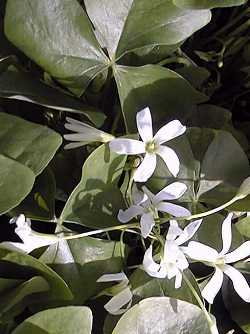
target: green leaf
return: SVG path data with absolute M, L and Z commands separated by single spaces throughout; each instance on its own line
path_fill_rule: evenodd
M 98 127 L 102 125 L 105 118 L 105 115 L 97 111 L 92 107 L 84 105 L 83 103 L 72 96 L 64 94 L 55 88 L 49 86 L 33 77 L 28 74 L 19 72 L 12 70 L 8 70 L 0 74 L 0 96 L 6 98 L 19 100 L 33 103 L 47 107 L 55 110 L 81 114 L 87 117 Z
M 76 0 L 53 0 L 33 1 L 25 0 L 21 2 L 18 0 L 7 0 L 5 19 L 5 34 L 10 41 L 38 64 L 48 73 L 78 96 L 80 96 L 93 78 L 107 67 L 109 63 L 108 59 L 101 49 L 92 30 L 91 24 L 87 16 L 82 8 Z
M 2 249 L 0 249 L 0 276 L 4 278 L 17 279 L 21 279 L 20 284 L 11 290 L 7 290 L 5 294 L 2 295 L 0 307 L 2 318 L 11 318 L 15 316 L 14 312 L 19 313 L 26 307 L 34 308 L 40 308 L 42 307 L 70 301 L 73 297 L 69 288 L 63 279 L 59 275 L 46 265 L 31 256 L 25 254 Z M 35 277 L 40 277 L 33 280 L 30 280 Z M 33 293 L 38 291 L 41 293 Z
M 200 204 L 208 206 L 216 207 L 228 201 L 233 198 L 242 182 L 249 174 L 249 164 L 247 156 L 239 144 L 230 133 L 220 130 L 191 128 L 182 136 L 173 140 L 168 145 L 175 149 L 181 162 L 180 171 L 177 177 L 179 181 L 186 183 L 188 190 L 183 196 L 182 200 L 189 203 L 192 213 L 200 212 Z M 156 193 L 172 180 L 172 178 L 164 164 L 159 159 L 159 163 L 155 173 L 149 183 L 151 187 Z M 241 209 L 250 204 L 248 200 L 244 203 L 240 203 Z M 234 203 L 237 207 L 238 202 Z
M 29 122 L 17 117 L 1 112 L 0 115 L 0 154 L 17 161 L 27 167 L 31 169 L 35 175 L 39 175 L 48 164 L 61 144 L 62 140 L 61 136 L 54 131 L 44 126 Z
M 178 299 L 186 301 L 193 304 L 198 305 L 197 302 L 185 281 L 183 279 L 181 288 L 175 289 L 175 280 L 174 278 L 170 280 L 166 278 L 162 279 L 154 278 L 146 274 L 143 270 L 138 269 L 130 276 L 129 280 L 132 288 L 133 296 L 137 302 L 140 300 L 151 297 L 157 297 L 164 296 Z M 200 294 L 200 290 L 193 275 L 190 270 L 186 269 L 184 273 L 196 291 L 199 296 Z
M 146 106 L 149 106 L 153 115 L 154 123 L 162 121 L 166 122 L 166 118 L 173 119 L 174 117 L 181 118 L 187 117 L 189 111 L 193 110 L 193 105 L 203 102 L 207 99 L 205 96 L 197 91 L 183 78 L 178 74 L 170 70 L 157 65 L 148 65 L 140 67 L 116 66 L 114 72 L 115 78 L 117 83 L 119 95 L 123 112 L 125 123 L 130 132 L 136 130 L 135 114 Z M 166 110 L 163 106 L 167 106 Z
M 47 281 L 42 277 L 38 276 L 34 276 L 21 284 L 7 293 L 3 294 L 0 303 L 1 320 L 9 320 L 16 315 L 22 312 L 25 307 L 30 296 L 49 291 L 49 286 Z
M 211 17 L 210 11 L 206 10 L 202 11 L 188 11 L 178 8 L 169 0 L 165 1 L 159 0 L 153 2 L 150 0 L 126 0 L 122 1 L 112 0 L 85 0 L 86 9 L 94 25 L 98 32 L 98 36 L 101 44 L 107 48 L 111 59 L 116 59 L 120 58 L 127 53 L 140 49 L 147 49 L 146 53 L 156 46 L 161 46 L 163 45 L 172 46 L 172 51 L 176 49 L 176 45 L 183 41 L 205 25 L 210 21 Z
M 250 217 L 248 216 L 244 218 L 239 220 L 235 225 L 237 229 L 240 233 L 242 235 L 248 238 L 249 240 L 250 238 Z
M 27 167 L 23 165 L 17 161 L 11 159 L 0 154 L 0 193 L 5 195 L 0 197 L 0 215 L 8 211 L 12 208 L 18 205 L 26 196 L 31 190 L 35 180 L 35 176 L 33 172 Z
M 46 310 L 40 312 L 28 318 L 15 329 L 12 334 L 73 334 L 91 334 L 92 324 L 92 315 L 91 311 L 88 307 L 80 306 L 70 306 L 66 307 L 63 307 Z
M 243 4 L 247 2 L 247 0 L 173 0 L 173 3 L 177 6 L 181 8 L 192 9 L 205 9 L 219 7 L 227 7 L 238 6 Z
M 207 334 L 211 333 L 205 316 L 201 309 L 194 305 L 183 301 L 166 297 L 157 297 L 153 298 L 149 298 L 145 299 L 125 313 L 119 321 L 112 334 L 141 334 L 148 333 L 167 334 L 180 334 L 184 333 L 201 334 L 199 333 Z
M 82 177 L 80 182 L 70 196 L 64 208 L 60 218 L 61 221 L 72 221 L 92 228 L 97 227 L 106 227 L 108 226 L 117 225 L 117 218 L 118 210 L 124 207 L 123 198 L 117 184 L 122 172 L 126 160 L 126 156 L 117 154 L 110 151 L 108 145 L 103 145 L 98 148 L 88 157 L 83 166 L 82 173 Z
M 97 279 L 104 274 L 109 273 L 116 273 L 121 271 L 123 266 L 122 251 L 122 247 L 124 250 L 124 244 L 117 242 L 86 237 L 81 239 L 71 240 L 63 240 L 47 248 L 40 258 L 40 260 L 48 265 L 63 278 L 70 288 L 74 295 L 74 303 L 82 303 L 102 290 L 103 290 L 103 283 L 96 283 Z
M 31 219 L 42 220 L 47 220 L 49 221 L 54 219 L 55 215 L 55 198 L 56 186 L 54 176 L 51 170 L 47 167 L 36 179 L 34 185 L 31 192 L 29 194 L 20 204 L 11 211 L 11 216 L 17 216 L 22 213 Z

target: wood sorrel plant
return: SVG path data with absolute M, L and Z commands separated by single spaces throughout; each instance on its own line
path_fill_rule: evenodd
M 229 333 L 240 328 L 250 334 L 250 322 L 246 315 L 250 307 L 249 267 L 250 251 L 249 206 L 250 180 L 248 123 L 235 114 L 235 106 L 240 101 L 247 105 L 246 97 L 249 92 L 249 42 L 247 35 L 249 9 L 245 0 L 156 0 L 3 0 L 1 7 L 0 92 L 1 99 L 0 122 L 0 211 L 4 234 L 0 246 L 0 288 L 2 295 L 0 306 L 0 334 L 47 333 L 74 334 L 101 333 L 110 334 L 143 333 Z M 240 91 L 232 84 L 235 99 L 227 97 L 226 74 L 230 75 L 234 62 L 242 56 L 239 69 Z

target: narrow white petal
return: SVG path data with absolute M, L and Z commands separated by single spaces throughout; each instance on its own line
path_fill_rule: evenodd
M 26 219 L 24 214 L 20 214 L 20 215 L 11 219 L 9 223 L 14 223 L 18 226 L 16 227 L 26 226 L 24 227 L 31 226 L 31 222 L 30 219 Z
M 124 272 L 119 272 L 121 273 L 109 274 L 105 274 L 98 278 L 97 282 L 104 282 L 121 281 L 128 281 L 127 277 Z
M 143 160 L 140 165 L 137 169 L 134 174 L 134 181 L 137 182 L 146 182 L 152 175 L 153 174 L 156 167 L 156 155 L 154 154 L 146 154 Z
M 226 263 L 231 263 L 236 262 L 245 258 L 249 256 L 250 256 L 250 241 L 247 241 L 243 243 L 243 244 L 233 251 L 232 252 L 225 255 L 225 259 Z
M 176 258 L 177 263 L 177 267 L 182 271 L 188 268 L 189 264 L 184 254 L 180 249 L 179 247 L 177 254 L 177 260 Z
M 110 314 L 117 315 L 124 313 L 130 306 L 130 301 L 132 300 L 132 293 L 129 287 L 126 288 L 114 296 L 109 302 L 104 305 L 104 307 Z M 121 308 L 126 305 L 127 305 L 128 303 L 129 305 L 124 309 Z
M 215 272 L 212 277 L 208 283 L 202 291 L 202 295 L 204 299 L 206 299 L 211 305 L 213 302 L 215 297 L 219 291 L 222 285 L 223 281 L 223 273 L 220 269 L 216 268 L 215 267 Z
M 214 249 L 208 246 L 201 243 L 195 241 L 191 241 L 190 243 L 189 241 L 188 247 L 183 247 L 182 249 L 184 250 L 185 254 L 189 256 L 191 259 L 196 260 L 202 262 L 210 262 L 212 263 L 216 261 L 218 257 L 218 252 Z
M 159 211 L 168 213 L 175 217 L 184 217 L 189 216 L 191 215 L 190 211 L 183 207 L 175 204 L 164 202 L 162 202 L 157 205 L 157 208 Z
M 67 123 L 65 124 L 65 128 L 71 131 L 77 132 L 79 133 L 83 133 L 87 132 L 87 133 L 91 132 L 95 132 L 101 131 L 93 127 L 86 124 L 80 122 L 80 124 L 76 123 Z
M 160 269 L 160 265 L 156 263 L 153 259 L 152 252 L 152 244 L 146 251 L 144 255 L 143 263 L 143 267 L 146 272 L 151 276 L 154 276 L 154 274 L 157 274 Z
M 75 124 L 82 125 L 87 127 L 92 128 L 92 126 L 88 124 L 72 118 L 68 117 L 66 117 L 66 121 L 70 124 Z
M 116 138 L 118 139 L 113 139 L 109 144 L 110 149 L 115 152 L 119 154 L 126 154 L 131 155 L 145 153 L 145 144 L 142 142 L 137 140 L 131 139 L 126 139 Z
M 148 199 L 147 195 L 142 191 L 140 191 L 137 187 L 135 183 L 133 183 L 132 190 L 132 195 L 133 203 L 137 205 L 141 205 L 139 204 L 146 202 Z
M 75 143 L 70 143 L 65 145 L 64 148 L 66 150 L 72 149 L 83 146 L 88 144 L 90 142 L 73 142 Z
M 64 135 L 64 139 L 68 141 L 88 142 L 95 141 L 99 141 L 99 137 L 94 136 L 90 136 L 86 134 L 79 133 L 75 133 L 73 134 L 68 134 Z
M 136 118 L 137 126 L 140 136 L 144 142 L 147 142 L 152 140 L 153 136 L 152 124 L 152 120 L 150 110 L 149 108 L 146 108 L 141 111 L 137 113 Z
M 181 124 L 180 121 L 176 120 L 173 120 L 158 130 L 159 131 L 155 134 L 154 139 L 156 139 L 159 144 L 160 142 L 160 144 L 168 141 L 181 135 L 186 131 L 186 127 Z
M 179 198 L 184 194 L 187 189 L 187 186 L 183 183 L 179 182 L 175 182 L 171 184 L 162 189 L 162 190 L 155 195 L 155 202 L 158 202 L 166 200 L 174 200 Z
M 141 216 L 141 218 L 140 223 L 142 236 L 145 238 L 148 237 L 148 236 L 152 230 L 152 229 L 155 224 L 153 217 L 151 213 L 146 213 Z
M 231 245 L 232 239 L 231 221 L 233 215 L 231 212 L 225 219 L 222 224 L 222 237 L 223 247 L 221 253 L 220 251 L 220 255 L 222 255 L 226 254 L 229 250 Z
M 167 233 L 166 240 L 175 240 L 177 236 L 181 235 L 183 232 L 182 230 L 178 225 L 177 221 L 173 220 L 170 220 L 170 225 Z
M 192 238 L 193 236 L 199 228 L 202 222 L 202 219 L 200 219 L 192 222 L 185 227 L 182 234 L 176 239 L 176 243 L 179 245 L 181 245 Z
M 178 157 L 174 150 L 168 147 L 161 145 L 160 145 L 157 151 L 157 153 L 163 160 L 167 166 L 172 175 L 176 177 L 179 172 L 180 166 L 179 158 Z
M 225 265 L 224 269 L 224 273 L 231 279 L 235 290 L 242 299 L 247 302 L 250 302 L 250 288 L 245 278 L 244 277 L 238 270 L 231 266 L 227 265 Z
M 133 218 L 139 215 L 142 215 L 144 211 L 145 210 L 141 207 L 136 205 L 134 205 L 129 208 L 123 211 L 124 210 L 119 210 L 118 216 L 118 220 L 123 223 L 125 223 L 129 221 Z
M 175 283 L 175 289 L 179 289 L 181 287 L 182 279 L 182 274 L 179 270 L 176 274 Z
M 145 194 L 147 199 L 149 199 L 153 204 L 155 197 L 155 196 L 146 186 L 142 186 L 142 189 L 144 193 Z

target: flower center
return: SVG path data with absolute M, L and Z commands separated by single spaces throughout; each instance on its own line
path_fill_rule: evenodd
M 148 142 L 147 141 L 145 148 L 146 152 L 151 153 L 155 153 L 158 147 L 157 143 L 153 140 Z
M 224 269 L 223 268 L 225 264 L 225 260 L 224 257 L 221 257 L 216 260 L 215 265 L 219 267 L 220 269 Z

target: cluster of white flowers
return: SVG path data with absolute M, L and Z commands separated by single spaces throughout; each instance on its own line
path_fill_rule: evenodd
M 195 241 L 190 241 L 187 246 L 183 246 L 194 236 L 202 223 L 202 219 L 193 221 L 182 230 L 178 225 L 177 221 L 171 219 L 163 250 L 159 263 L 155 262 L 153 255 L 153 249 L 152 244 L 145 252 L 142 266 L 149 276 L 160 278 L 175 279 L 175 289 L 181 287 L 183 271 L 189 267 L 188 260 L 201 262 L 216 269 L 214 274 L 202 291 L 202 297 L 212 304 L 216 295 L 222 286 L 224 273 L 232 280 L 235 290 L 244 301 L 250 302 L 250 289 L 244 276 L 236 269 L 228 264 L 236 262 L 250 256 L 250 241 L 245 242 L 237 249 L 229 253 L 232 239 L 231 222 L 232 214 L 229 214 L 222 224 L 222 234 L 223 248 L 220 253 L 208 246 Z M 187 128 L 177 120 L 172 121 L 162 127 L 153 137 L 152 120 L 149 107 L 137 113 L 136 119 L 138 131 L 142 141 L 124 138 L 115 138 L 109 142 L 110 149 L 119 154 L 134 155 L 143 155 L 144 157 L 140 165 L 135 172 L 133 177 L 135 182 L 145 182 L 153 175 L 157 162 L 157 154 L 163 160 L 173 176 L 178 176 L 180 165 L 179 159 L 174 150 L 162 144 L 172 139 L 183 134 Z M 163 189 L 155 195 L 144 185 L 141 192 L 135 185 L 133 189 L 133 205 L 124 211 L 120 210 L 118 216 L 119 221 L 126 223 L 135 217 L 140 216 L 141 235 L 145 238 L 149 236 L 155 224 L 155 220 L 159 218 L 158 213 L 163 212 L 175 217 L 186 218 L 192 214 L 185 208 L 166 201 L 179 199 L 183 195 L 187 188 L 185 184 L 178 182 L 174 182 Z M 121 290 L 105 306 L 111 304 L 115 315 L 122 310 L 126 310 L 131 301 L 132 295 L 128 293 L 128 282 L 126 277 L 125 299 Z M 109 274 L 104 277 L 109 278 Z M 126 305 L 126 309 L 121 308 Z M 122 274 L 117 273 L 118 277 Z
M 189 262 L 197 261 L 214 268 L 214 273 L 202 291 L 203 298 L 212 304 L 223 283 L 224 274 L 231 279 L 235 290 L 244 301 L 250 302 L 250 288 L 242 273 L 230 264 L 243 260 L 250 261 L 250 241 L 245 242 L 235 250 L 230 251 L 232 240 L 232 212 L 228 215 L 222 223 L 222 240 L 223 246 L 220 252 L 206 245 L 196 241 L 190 241 L 202 224 L 202 219 L 193 221 L 183 229 L 178 225 L 177 218 L 184 222 L 186 217 L 192 218 L 189 210 L 170 201 L 180 199 L 187 189 L 186 184 L 179 182 L 173 182 L 154 195 L 145 185 L 139 190 L 134 182 L 132 189 L 132 204 L 125 210 L 119 210 L 118 221 L 125 223 L 139 216 L 141 233 L 144 238 L 151 237 L 155 225 L 160 218 L 159 213 L 168 213 L 169 227 L 160 253 L 153 255 L 153 244 L 145 251 L 142 267 L 148 275 L 156 278 L 167 279 L 175 278 L 175 289 L 181 288 L 183 273 L 189 266 Z M 139 134 L 142 141 L 124 138 L 115 138 L 111 135 L 78 121 L 68 118 L 66 128 L 79 133 L 64 136 L 67 140 L 76 141 L 65 148 L 77 147 L 92 141 L 109 142 L 110 149 L 119 154 L 134 155 L 144 155 L 143 161 L 132 176 L 135 182 L 145 182 L 153 175 L 157 162 L 157 154 L 163 160 L 171 173 L 176 177 L 180 167 L 179 158 L 173 149 L 162 144 L 184 133 L 186 129 L 177 119 L 163 126 L 153 137 L 152 122 L 149 108 L 145 108 L 137 114 L 136 120 Z M 23 242 L 4 242 L 0 244 L 1 247 L 28 253 L 37 248 L 59 242 L 60 238 L 54 235 L 48 236 L 31 230 L 31 223 L 23 214 L 13 219 L 9 222 L 17 224 L 15 231 Z M 120 314 L 124 312 L 132 305 L 132 294 L 127 276 L 122 272 L 115 274 L 107 274 L 100 277 L 97 282 L 120 282 L 116 286 L 108 289 L 111 299 L 105 306 L 107 311 L 113 314 Z

